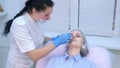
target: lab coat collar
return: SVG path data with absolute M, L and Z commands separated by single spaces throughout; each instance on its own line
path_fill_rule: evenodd
M 33 19 L 29 14 L 29 12 L 28 14 L 26 11 L 25 16 L 29 22 L 33 24 L 38 25 L 40 23 L 38 23 L 34 20 Z

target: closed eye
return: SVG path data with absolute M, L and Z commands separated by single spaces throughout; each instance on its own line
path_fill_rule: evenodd
M 80 35 L 76 35 L 76 37 L 82 37 Z

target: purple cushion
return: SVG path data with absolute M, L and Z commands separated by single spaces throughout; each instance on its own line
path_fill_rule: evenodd
M 112 68 L 111 65 L 112 64 L 109 52 L 107 49 L 99 47 L 94 46 L 90 46 L 88 47 L 89 49 L 89 53 L 86 57 L 87 59 L 92 61 L 96 64 L 97 68 Z M 36 65 L 36 68 L 45 68 L 45 67 L 47 64 L 49 60 L 52 56 L 61 55 L 63 55 L 65 53 L 66 49 L 66 45 L 65 44 L 58 47 L 49 54 L 43 58 L 38 61 Z

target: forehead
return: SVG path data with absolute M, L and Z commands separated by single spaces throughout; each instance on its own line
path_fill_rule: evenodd
M 78 30 L 72 30 L 71 33 L 74 34 L 80 34 L 80 31 Z
M 53 9 L 52 7 L 48 7 L 42 12 L 45 14 L 51 14 Z

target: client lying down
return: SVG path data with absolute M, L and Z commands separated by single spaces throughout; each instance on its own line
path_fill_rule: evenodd
M 85 37 L 81 31 L 79 30 L 73 30 L 71 31 L 72 37 L 72 38 L 70 42 L 69 41 L 67 48 L 68 46 L 68 48 L 65 55 L 59 56 L 55 56 L 52 58 L 51 59 L 48 63 L 47 68 L 96 68 L 96 65 L 91 61 L 85 58 L 84 57 L 88 54 L 89 50 L 88 52 L 87 42 Z

